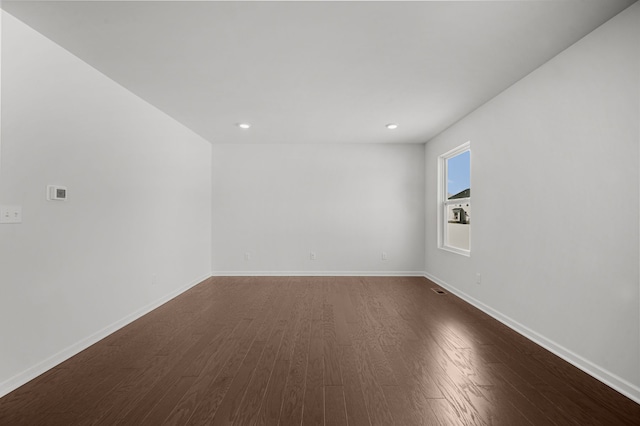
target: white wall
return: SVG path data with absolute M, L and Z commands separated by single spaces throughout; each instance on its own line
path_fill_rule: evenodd
M 211 145 L 17 20 L 3 12 L 2 39 L 2 138 L 0 172 L 0 204 L 17 204 L 23 206 L 23 224 L 0 226 L 0 396 L 171 296 L 211 275 Z M 46 184 L 67 185 L 70 194 L 67 202 L 45 202 Z
M 336 274 L 405 274 L 414 274 L 424 270 L 424 145 L 392 145 L 374 144 L 334 145 L 256 145 L 219 144 L 213 146 L 213 274 Z M 316 252 L 317 260 L 310 260 L 310 251 Z M 388 260 L 382 261 L 382 252 L 387 252 Z M 251 257 L 248 262 L 244 257 L 247 251 Z
M 429 275 L 579 366 L 640 401 L 639 202 L 640 3 L 631 7 L 426 144 L 427 189 L 426 232 L 426 270 Z M 472 148 L 472 255 L 468 258 L 438 249 L 436 234 L 437 156 L 469 140 Z M 477 271 L 482 274 L 482 285 L 475 284 Z

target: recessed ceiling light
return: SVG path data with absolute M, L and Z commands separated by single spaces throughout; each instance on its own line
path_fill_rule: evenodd
M 385 126 L 388 129 L 392 130 L 398 128 L 398 124 L 392 123 L 390 123 Z
M 248 123 L 238 123 L 237 126 L 242 129 L 248 129 L 252 126 Z

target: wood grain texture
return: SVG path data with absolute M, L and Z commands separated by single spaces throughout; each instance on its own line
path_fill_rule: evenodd
M 347 421 L 346 412 L 344 391 L 342 386 L 325 386 L 324 388 L 325 410 L 324 408 L 325 416 L 325 424 L 335 426 L 347 426 Z
M 273 425 L 371 426 L 376 425 L 640 425 L 640 406 L 451 294 L 439 295 L 430 289 L 437 286 L 423 278 L 399 277 L 220 277 L 207 280 L 0 399 L 0 425 Z
M 304 402 L 303 409 L 303 426 L 324 426 L 324 408 L 323 361 L 322 320 L 313 320 L 311 324 L 310 340 L 307 361 Z

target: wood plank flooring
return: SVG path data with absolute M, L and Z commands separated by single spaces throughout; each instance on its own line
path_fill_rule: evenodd
M 452 295 L 438 295 L 430 289 L 437 286 L 424 278 L 314 277 L 213 277 L 0 399 L 0 425 L 325 425 L 329 426 L 502 425 L 640 425 L 640 406 Z

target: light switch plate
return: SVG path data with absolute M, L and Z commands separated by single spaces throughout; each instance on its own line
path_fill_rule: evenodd
M 13 205 L 13 206 L 4 205 L 0 207 L 0 223 L 5 224 L 13 224 L 22 223 L 22 207 Z

